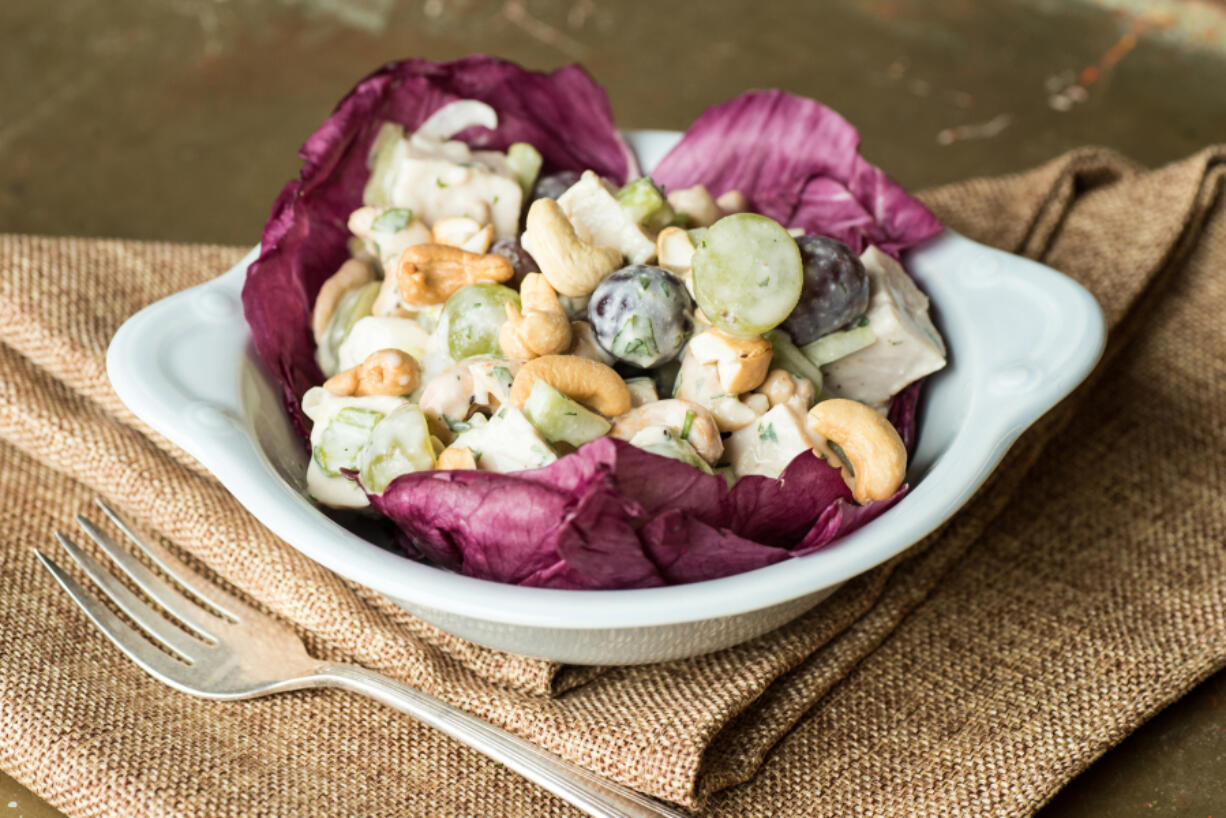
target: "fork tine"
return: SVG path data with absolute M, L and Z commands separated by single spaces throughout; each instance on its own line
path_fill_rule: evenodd
M 102 499 L 96 498 L 95 503 L 118 528 L 160 569 L 198 598 L 205 608 L 221 618 L 236 621 L 241 619 L 240 613 L 245 613 L 250 610 L 247 606 L 199 576 L 170 555 L 160 553 L 151 547 Z M 109 540 L 107 535 L 87 520 L 78 515 L 77 520 L 102 548 L 106 548 L 94 532 Z M 147 577 L 153 576 L 134 560 L 129 559 L 121 565 L 138 584 L 144 585 L 144 580 L 135 577 L 129 569 L 129 562 Z M 189 600 L 172 590 L 176 597 L 186 603 L 200 607 L 196 600 Z M 158 598 L 158 602 L 182 616 L 179 609 Z M 127 552 L 112 542 L 114 551 Z M 168 587 L 163 583 L 156 581 L 159 586 Z
M 188 662 L 192 662 L 199 656 L 204 645 L 176 628 L 161 614 L 153 609 L 122 585 L 117 579 L 61 532 L 56 531 L 55 537 L 68 554 L 103 592 L 125 613 L 152 638 L 169 648 Z
M 144 670 L 165 683 L 182 690 L 190 690 L 182 680 L 190 671 L 189 667 L 181 664 L 153 646 L 135 630 L 121 620 L 56 564 L 50 557 L 35 548 L 35 554 L 43 565 L 87 616 L 121 651 Z
M 200 621 L 202 610 L 200 605 L 189 599 L 145 567 L 126 549 L 88 519 L 76 514 L 75 519 L 80 527 L 128 576 L 143 592 L 205 639 L 217 641 L 217 637 Z

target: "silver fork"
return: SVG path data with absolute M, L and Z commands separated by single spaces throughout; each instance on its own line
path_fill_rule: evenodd
M 603 818 L 688 818 L 687 814 L 584 769 L 427 694 L 362 667 L 313 659 L 290 627 L 250 607 L 196 574 L 166 551 L 146 544 L 105 502 L 95 502 L 114 524 L 163 571 L 197 599 L 193 599 L 154 574 L 104 531 L 79 514 L 76 523 L 162 611 L 147 604 L 60 531 L 54 535 L 72 560 L 140 629 L 128 625 L 42 551 L 34 550 L 40 561 L 92 621 L 121 651 L 152 676 L 185 693 L 208 699 L 236 700 L 316 687 L 337 687 L 370 696 L 431 726 L 499 762 L 588 813 Z M 174 654 L 174 658 L 151 643 L 151 639 Z M 190 635 L 170 621 L 174 620 L 191 631 Z

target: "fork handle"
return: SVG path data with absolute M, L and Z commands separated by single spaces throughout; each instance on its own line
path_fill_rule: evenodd
M 687 814 L 571 763 L 526 740 L 507 732 L 438 699 L 383 675 L 355 665 L 335 663 L 320 667 L 311 677 L 311 681 L 322 686 L 332 686 L 366 695 L 410 715 L 508 767 L 589 814 L 603 818 L 691 818 Z

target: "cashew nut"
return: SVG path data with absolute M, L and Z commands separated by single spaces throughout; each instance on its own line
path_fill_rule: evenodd
M 505 307 L 508 318 L 499 330 L 499 342 L 503 351 L 508 357 L 526 360 L 544 355 L 563 353 L 570 348 L 572 341 L 571 323 L 554 290 L 541 273 L 529 273 L 519 288 L 523 312 L 513 303 L 508 302 Z
M 729 190 L 716 198 L 716 203 L 724 215 L 736 213 L 745 212 L 749 210 L 749 204 L 746 196 L 740 190 Z
M 766 395 L 756 392 L 752 392 L 741 396 L 740 401 L 752 411 L 757 416 L 764 415 L 771 407 L 769 400 Z
M 483 281 L 504 282 L 513 276 L 512 264 L 501 255 L 473 253 L 443 244 L 422 244 L 407 247 L 400 257 L 396 276 L 402 302 L 411 307 L 444 303 L 453 293 L 465 286 Z
M 816 397 L 816 391 L 813 383 L 807 378 L 795 376 L 785 369 L 772 369 L 761 385 L 754 392 L 763 395 L 768 399 L 770 408 L 782 404 L 787 404 L 793 407 L 799 415 L 803 415 L 813 404 Z
M 615 417 L 629 411 L 631 407 L 630 391 L 619 374 L 610 367 L 592 360 L 571 355 L 545 355 L 524 363 L 515 378 L 511 393 L 511 401 L 515 406 L 523 408 L 537 380 L 542 380 L 569 397 L 606 417 Z
M 762 337 L 748 338 L 735 337 L 713 328 L 696 335 L 689 343 L 689 350 L 699 363 L 716 363 L 720 385 L 729 393 L 740 394 L 754 389 L 760 385 L 766 377 L 773 354 L 771 342 Z
M 695 252 L 695 246 L 687 231 L 679 227 L 670 226 L 663 229 L 657 236 L 656 243 L 658 265 L 683 278 L 687 278 L 692 265 L 692 258 Z
M 536 261 L 542 273 L 557 292 L 568 297 L 588 296 L 609 273 L 621 266 L 623 257 L 621 251 L 611 247 L 594 246 L 583 241 L 577 235 L 573 226 L 556 201 L 548 198 L 541 198 L 533 202 L 527 214 L 523 245 Z
M 442 470 L 472 470 L 477 468 L 475 460 L 471 450 L 467 448 L 459 448 L 449 447 L 442 450 L 437 459 L 436 468 Z
M 668 203 L 676 211 L 689 217 L 691 227 L 708 227 L 723 217 L 724 213 L 704 185 L 700 184 L 692 187 L 673 191 L 668 194 L 667 199 Z
M 431 233 L 433 242 L 456 247 L 474 253 L 483 254 L 487 252 L 493 240 L 493 227 L 490 223 L 484 226 L 474 219 L 466 216 L 454 216 L 441 219 L 434 224 Z
M 349 291 L 373 281 L 375 277 L 373 266 L 368 262 L 354 257 L 343 263 L 334 274 L 323 283 L 316 297 L 312 318 L 312 330 L 317 346 L 321 341 L 330 320 L 341 298 Z
M 628 441 L 638 432 L 647 427 L 662 426 L 675 430 L 679 438 L 690 443 L 700 456 L 710 464 L 716 463 L 723 454 L 724 446 L 715 420 L 707 409 L 693 402 L 677 399 L 667 399 L 644 404 L 614 419 L 610 436 Z
M 421 382 L 421 369 L 415 358 L 403 351 L 392 347 L 372 352 L 362 363 L 334 375 L 322 385 L 334 395 L 345 396 L 389 395 L 394 396 L 407 395 L 414 391 Z
M 895 493 L 905 478 L 907 455 L 901 438 L 886 418 L 867 405 L 853 400 L 837 398 L 819 402 L 808 413 L 807 429 L 815 442 L 814 452 L 840 468 L 844 480 L 858 503 L 887 499 Z

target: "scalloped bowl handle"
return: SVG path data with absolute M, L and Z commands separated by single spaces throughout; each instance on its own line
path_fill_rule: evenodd
M 907 258 L 908 268 L 937 303 L 962 315 L 935 318 L 945 331 L 952 361 L 960 368 L 967 367 L 979 386 L 965 395 L 943 394 L 940 399 L 969 401 L 961 424 L 971 450 L 981 451 L 979 469 L 986 477 L 1021 433 L 1076 387 L 1102 355 L 1106 334 L 1102 312 L 1093 296 L 1077 282 L 1040 264 L 973 243 L 949 230 L 926 245 L 924 253 Z M 944 412 L 952 407 L 933 402 L 926 411 Z
M 258 245 L 230 270 L 215 279 L 173 295 L 141 310 L 121 326 L 107 350 L 107 373 L 120 399 L 130 407 L 139 406 L 142 420 L 212 468 L 217 461 L 217 441 L 246 434 L 239 390 L 232 382 L 246 353 L 250 338 L 242 312 L 241 293 L 248 265 L 258 257 Z M 181 318 L 169 324 L 163 318 L 171 313 Z M 198 354 L 201 348 L 210 350 L 207 357 Z M 170 303 L 181 309 L 167 310 Z

